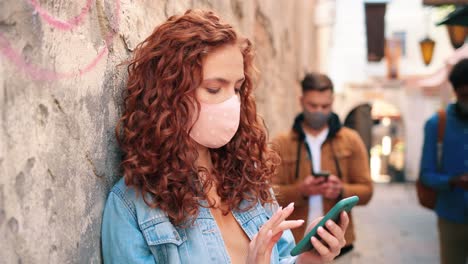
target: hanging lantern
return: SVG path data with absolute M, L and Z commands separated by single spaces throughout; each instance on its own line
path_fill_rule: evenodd
M 459 48 L 464 44 L 466 36 L 467 36 L 468 32 L 468 28 L 463 26 L 457 25 L 447 25 L 447 29 L 450 39 L 452 45 L 454 49 L 458 49 Z
M 429 65 L 432 59 L 435 45 L 435 42 L 431 39 L 428 37 L 427 37 L 419 42 L 423 59 L 424 62 L 426 66 Z

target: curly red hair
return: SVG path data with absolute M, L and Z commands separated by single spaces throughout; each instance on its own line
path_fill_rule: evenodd
M 171 17 L 161 25 L 145 40 L 137 46 L 133 59 L 128 66 L 128 80 L 124 105 L 124 112 L 116 128 L 116 132 L 119 144 L 125 155 L 121 164 L 126 185 L 136 187 L 148 206 L 163 209 L 174 223 L 179 224 L 198 213 L 201 200 L 208 200 L 206 191 L 215 181 L 221 201 L 230 210 L 237 210 L 242 200 L 259 201 L 263 203 L 272 201 L 269 180 L 279 162 L 279 156 L 268 147 L 266 131 L 257 115 L 253 92 L 253 51 L 251 43 L 248 39 L 241 39 L 231 25 L 220 22 L 220 18 L 210 11 L 188 10 L 184 15 Z M 199 172 L 207 169 L 195 167 L 195 162 L 198 156 L 195 143 L 189 136 L 194 106 L 195 91 L 202 81 L 202 59 L 212 50 L 228 44 L 237 44 L 243 54 L 245 80 L 240 90 L 241 104 L 241 115 L 239 128 L 232 140 L 225 146 L 219 149 L 210 149 L 212 160 L 214 165 L 213 178 L 200 183 Z

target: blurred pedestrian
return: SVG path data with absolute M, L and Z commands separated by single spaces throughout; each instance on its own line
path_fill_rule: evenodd
M 294 219 L 304 219 L 308 222 L 327 212 L 341 199 L 355 195 L 359 196 L 361 205 L 367 204 L 371 198 L 373 190 L 369 166 L 368 152 L 359 135 L 353 130 L 342 126 L 337 115 L 331 111 L 334 98 L 333 85 L 331 81 L 326 75 L 318 73 L 309 73 L 302 81 L 302 96 L 299 100 L 303 111 L 295 119 L 291 130 L 281 134 L 273 140 L 273 147 L 277 148 L 282 160 L 277 172 L 273 178 L 278 201 L 283 206 L 294 201 L 296 209 L 289 218 Z M 340 253 L 345 254 L 353 249 L 353 244 L 355 237 L 352 221 L 345 235 L 347 243 Z M 305 230 L 305 225 L 292 230 L 297 243 L 303 237 Z
M 468 264 L 468 59 L 463 59 L 454 66 L 449 76 L 449 80 L 453 87 L 456 97 L 456 102 L 448 105 L 444 112 L 434 115 L 426 122 L 424 130 L 424 141 L 421 164 L 421 182 L 437 191 L 435 208 L 438 218 L 438 224 L 441 259 L 441 264 Z M 442 144 L 438 146 L 438 136 L 440 125 L 444 132 Z

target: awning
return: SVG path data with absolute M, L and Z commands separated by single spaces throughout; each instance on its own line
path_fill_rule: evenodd
M 443 20 L 436 24 L 439 25 L 453 25 L 468 26 L 468 5 L 460 7 L 457 7 L 456 10 L 449 14 Z
M 457 5 L 468 4 L 468 0 L 423 0 L 423 4 L 426 5 L 435 5 L 433 6 L 445 5 L 452 4 Z

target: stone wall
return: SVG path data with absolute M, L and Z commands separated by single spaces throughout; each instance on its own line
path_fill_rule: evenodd
M 114 136 L 114 127 L 121 111 L 121 93 L 126 81 L 125 67 L 117 66 L 131 56 L 133 49 L 160 23 L 173 14 L 180 13 L 189 8 L 210 8 L 235 25 L 257 45 L 259 66 L 261 77 L 257 92 L 259 111 L 264 117 L 272 135 L 289 127 L 294 114 L 298 111 L 299 80 L 305 71 L 316 67 L 313 58 L 315 45 L 313 15 L 315 0 L 286 1 L 194 0 L 188 1 L 162 0 L 85 0 L 77 1 L 55 0 L 2 0 L 0 4 L 0 243 L 0 263 L 100 263 L 100 229 L 102 210 L 109 189 L 118 178 L 119 155 Z

